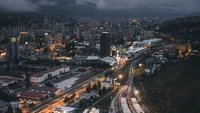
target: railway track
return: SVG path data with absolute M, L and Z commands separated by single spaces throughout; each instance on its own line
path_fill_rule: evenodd
M 134 94 L 133 93 L 133 77 L 134 79 L 133 71 L 135 67 L 135 64 L 143 58 L 142 56 L 141 58 L 135 59 L 136 60 L 132 62 L 130 68 L 129 73 L 128 77 L 129 75 L 129 77 L 126 83 L 120 90 L 116 95 L 115 97 L 114 104 L 115 112 L 118 113 L 124 113 L 124 111 L 122 109 L 121 102 L 121 98 L 124 97 L 126 98 L 127 104 L 129 108 L 130 112 L 131 113 L 137 113 L 134 107 L 133 106 L 131 98 L 132 98 Z

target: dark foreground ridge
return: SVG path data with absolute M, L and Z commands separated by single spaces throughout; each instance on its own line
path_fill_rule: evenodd
M 198 58 L 191 58 L 186 61 L 182 61 L 178 63 L 166 65 L 161 68 L 161 70 L 154 75 L 152 75 L 146 79 L 141 83 L 143 83 L 146 90 L 143 95 L 144 95 L 146 102 L 145 102 L 149 107 L 152 111 L 159 113 L 200 113 L 200 84 L 199 86 L 200 80 L 200 59 Z

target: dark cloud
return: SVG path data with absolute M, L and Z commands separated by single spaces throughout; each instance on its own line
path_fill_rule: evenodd
M 0 3 L 0 7 L 5 10 L 16 12 L 35 12 L 39 9 L 38 5 L 33 3 L 32 1 L 28 0 L 1 0 Z
M 173 9 L 186 11 L 190 12 L 195 11 L 200 11 L 200 6 L 199 8 L 200 2 L 199 0 L 167 0 L 77 0 L 78 4 L 88 2 L 95 3 L 97 7 L 97 8 L 102 9 L 122 9 L 133 8 L 143 6 L 158 8 L 169 8 Z
M 132 14 L 142 13 L 146 14 L 145 12 L 157 14 L 161 12 L 161 11 L 166 13 L 170 12 L 172 13 L 177 12 L 182 13 L 195 12 L 199 12 L 200 10 L 200 0 L 149 0 L 0 0 L 0 9 L 1 9 L 18 12 L 24 11 L 27 12 L 37 12 L 56 13 L 61 14 L 82 15 L 91 15 L 91 16 L 99 14 L 100 15 L 106 14 L 108 12 L 113 12 L 114 15 L 116 11 L 117 12 L 121 12 L 122 13 L 117 13 L 122 15 L 127 14 Z
M 53 0 L 38 0 L 37 3 L 37 5 L 43 5 L 52 6 L 57 5 L 57 1 Z

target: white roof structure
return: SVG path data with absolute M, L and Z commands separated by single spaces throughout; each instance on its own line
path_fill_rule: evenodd
M 71 107 L 57 106 L 54 107 L 54 112 L 59 112 L 60 113 L 61 110 L 63 113 L 67 113 L 71 112 L 75 110 L 75 108 Z
M 92 108 L 89 113 L 99 113 L 99 109 L 93 108 Z
M 125 53 L 135 53 L 142 50 L 143 50 L 147 49 L 143 47 L 140 47 L 136 48 L 133 49 L 131 48 Z
M 140 106 L 137 101 L 136 98 L 131 98 L 133 106 L 135 109 L 137 113 L 145 113 Z
M 97 56 L 89 56 L 85 59 L 88 60 L 98 60 L 101 59 Z
M 121 105 L 123 113 L 131 113 L 130 109 L 129 108 L 127 103 L 126 98 L 121 98 Z
M 106 63 L 110 63 L 108 64 L 112 65 L 117 62 L 114 58 L 110 57 L 104 57 L 99 60 L 102 61 Z
M 149 69 L 145 69 L 145 72 L 150 73 L 150 70 Z
M 90 110 L 91 109 L 86 109 L 82 112 L 84 113 L 88 113 Z
M 151 43 L 155 43 L 161 41 L 162 41 L 162 39 L 156 38 L 152 39 L 140 41 L 137 41 L 133 42 L 133 45 L 137 44 L 140 45 L 151 45 Z
M 88 42 L 79 42 L 74 45 L 80 45 L 89 46 L 91 44 Z

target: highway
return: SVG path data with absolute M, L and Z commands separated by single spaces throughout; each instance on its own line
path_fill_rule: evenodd
M 89 81 L 91 81 L 95 80 L 95 78 L 103 77 L 105 72 L 109 70 L 107 70 L 103 72 L 102 73 L 95 76 L 90 79 L 87 80 L 75 86 L 64 91 L 59 95 L 53 98 L 48 98 L 50 99 L 45 100 L 41 103 L 35 106 L 32 110 L 33 113 L 36 113 L 42 111 L 44 109 L 46 109 L 47 105 L 50 105 L 56 103 L 60 100 L 60 101 L 63 100 L 63 99 L 66 95 L 67 94 L 74 92 L 76 89 L 76 91 L 80 88 L 78 87 L 85 86 L 87 85 Z
M 41 103 L 36 105 L 32 110 L 31 112 L 34 113 L 47 113 L 52 112 L 54 107 L 57 106 L 62 106 L 64 104 L 63 101 L 66 96 L 70 96 L 69 95 L 74 93 L 75 92 L 80 92 L 84 90 L 85 90 L 85 89 L 88 84 L 88 82 L 92 81 L 96 81 L 100 79 L 101 78 L 103 78 L 105 73 L 109 70 L 111 69 L 108 69 L 103 72 L 83 82 L 75 86 L 64 91 L 59 95 L 53 98 L 48 98 L 50 99 L 45 100 Z M 121 66 L 117 68 L 113 71 L 116 71 L 123 67 L 124 66 Z

